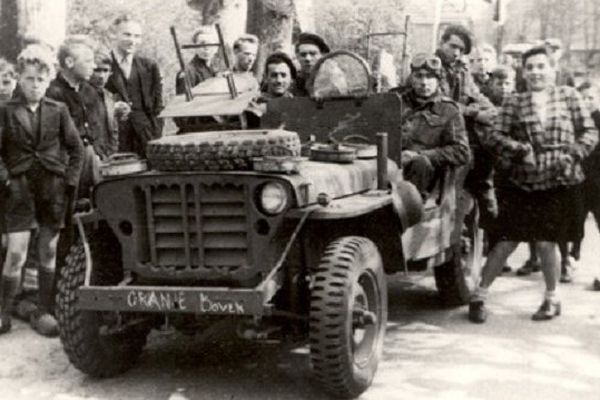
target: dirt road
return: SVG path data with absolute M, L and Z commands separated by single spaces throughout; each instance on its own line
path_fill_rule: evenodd
M 562 286 L 563 316 L 554 321 L 537 323 L 531 321 L 530 316 L 540 304 L 542 289 L 540 274 L 522 278 L 511 275 L 499 279 L 492 289 L 490 303 L 493 314 L 485 325 L 472 325 L 466 319 L 466 308 L 446 309 L 439 304 L 431 277 L 395 278 L 390 281 L 390 315 L 383 360 L 373 385 L 361 398 L 368 399 L 502 400 L 535 398 L 549 400 L 598 399 L 600 391 L 600 292 L 590 292 L 589 287 L 594 271 L 600 274 L 600 238 L 590 222 L 582 260 L 574 284 Z M 153 333 L 141 359 L 134 369 L 120 377 L 104 380 L 90 379 L 69 365 L 58 339 L 41 339 L 24 324 L 17 323 L 12 333 L 0 338 L 0 399 L 68 400 L 83 399 L 169 399 L 179 388 L 184 399 L 304 399 L 317 400 L 326 398 L 312 387 L 306 348 L 284 349 L 275 345 L 248 346 L 234 342 L 218 345 L 178 335 L 174 338 Z M 526 256 L 523 246 L 510 261 L 518 266 Z

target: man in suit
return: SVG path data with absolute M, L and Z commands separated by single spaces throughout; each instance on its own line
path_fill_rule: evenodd
M 134 152 L 145 158 L 146 143 L 150 140 L 161 137 L 163 124 L 158 115 L 163 108 L 162 87 L 162 78 L 157 63 L 151 59 L 137 55 L 136 51 L 142 40 L 142 27 L 140 22 L 126 14 L 116 19 L 114 25 L 116 36 L 115 46 L 111 52 L 112 62 L 112 71 L 105 88 L 115 94 L 116 99 L 128 103 L 131 107 L 131 112 L 127 120 L 119 125 L 119 151 Z

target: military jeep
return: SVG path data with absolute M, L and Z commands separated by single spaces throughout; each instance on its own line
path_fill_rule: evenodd
M 448 304 L 464 304 L 478 273 L 480 246 L 476 206 L 462 189 L 463 170 L 445 170 L 428 200 L 402 178 L 400 165 L 402 103 L 394 93 L 373 94 L 370 70 L 361 58 L 349 52 L 335 52 L 320 60 L 311 79 L 311 98 L 283 98 L 270 101 L 260 129 L 204 132 L 164 137 L 148 144 L 149 171 L 108 177 L 94 188 L 91 211 L 73 216 L 80 235 L 66 259 L 58 281 L 57 312 L 62 343 L 70 361 L 84 373 L 99 377 L 113 376 L 133 367 L 151 329 L 170 327 L 194 335 L 225 318 L 237 320 L 236 333 L 245 340 L 300 338 L 307 340 L 314 376 L 328 394 L 342 398 L 354 398 L 371 386 L 382 351 L 387 319 L 386 274 L 433 269 L 440 294 Z M 165 115 L 182 117 L 206 114 L 188 104 L 184 107 L 167 107 Z M 240 114 L 239 99 L 234 99 L 231 114 Z M 194 90 L 201 98 L 202 84 Z

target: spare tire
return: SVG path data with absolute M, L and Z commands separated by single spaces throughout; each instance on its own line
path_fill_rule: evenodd
M 297 133 L 283 130 L 245 130 L 241 131 L 222 131 L 204 132 L 164 137 L 149 142 L 147 148 L 147 155 L 151 168 L 164 171 L 188 171 L 192 170 L 203 171 L 250 170 L 252 166 L 252 158 L 268 155 L 300 155 L 301 144 Z

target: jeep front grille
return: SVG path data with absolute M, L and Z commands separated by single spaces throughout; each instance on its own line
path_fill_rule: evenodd
M 168 275 L 174 274 L 212 279 L 220 277 L 226 278 L 239 268 L 248 265 L 248 252 L 249 244 L 247 228 L 246 192 L 244 185 L 216 183 L 170 183 L 142 186 L 145 199 L 149 257 L 152 268 Z

